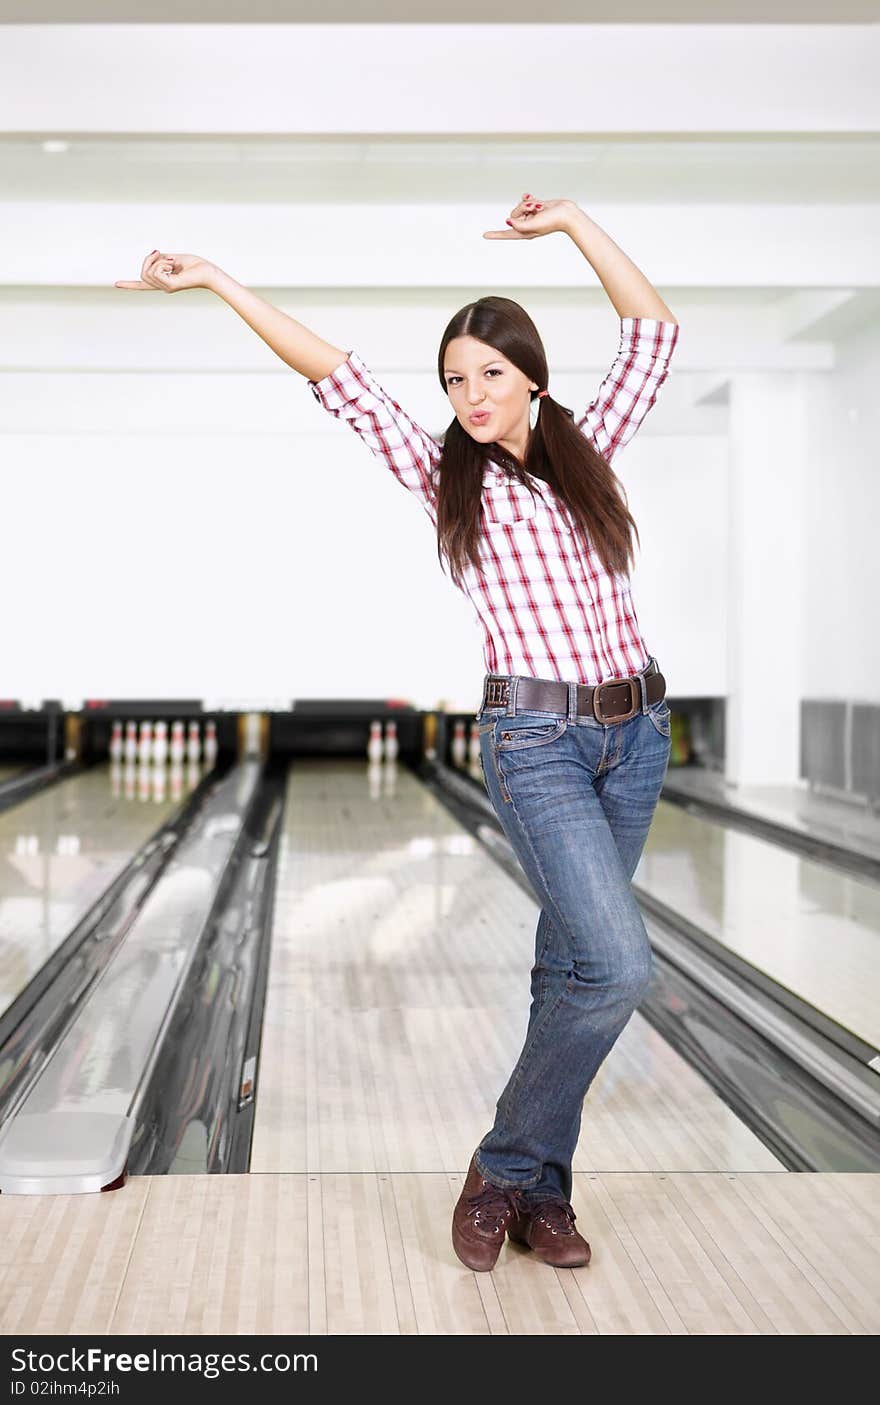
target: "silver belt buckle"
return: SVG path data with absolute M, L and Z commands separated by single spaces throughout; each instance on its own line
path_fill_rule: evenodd
M 637 679 L 629 677 L 618 677 L 607 680 L 595 688 L 593 694 L 593 710 L 598 721 L 605 723 L 621 722 L 628 720 L 641 710 L 641 695 Z M 630 687 L 631 703 L 629 711 L 610 717 L 605 716 L 602 711 L 600 694 L 604 688 L 621 685 L 626 684 Z

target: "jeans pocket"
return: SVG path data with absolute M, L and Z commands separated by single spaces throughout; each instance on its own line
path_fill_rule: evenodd
M 671 735 L 671 712 L 665 699 L 661 699 L 658 703 L 652 705 L 647 709 L 647 714 L 655 728 L 663 737 L 669 739 Z
M 494 740 L 495 749 L 499 752 L 506 752 L 541 746 L 556 740 L 566 731 L 568 724 L 566 717 L 548 718 L 539 718 L 534 714 L 520 714 L 513 717 L 499 718 Z

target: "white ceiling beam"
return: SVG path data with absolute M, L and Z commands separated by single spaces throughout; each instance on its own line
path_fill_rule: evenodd
M 0 285 L 111 286 L 116 279 L 138 278 L 142 259 L 155 247 L 168 252 L 198 252 L 250 286 L 402 287 L 511 284 L 546 288 L 580 285 L 602 289 L 598 279 L 571 241 L 559 233 L 534 241 L 484 240 L 482 234 L 500 223 L 496 205 L 349 205 L 72 203 L 38 202 L 0 204 Z M 661 290 L 678 288 L 877 288 L 880 284 L 880 205 L 620 205 L 591 208 L 590 213 Z
M 758 133 L 875 132 L 880 125 L 876 78 L 880 65 L 880 27 L 874 25 L 528 24 L 351 24 L 183 24 L 4 25 L 0 47 L 0 133 L 418 133 Z
M 286 367 L 226 306 L 205 291 L 175 295 L 129 293 L 111 289 L 28 288 L 0 290 L 0 397 L 0 409 L 14 405 L 9 372 L 68 372 L 252 374 L 286 374 Z M 561 300 L 555 292 L 494 282 L 483 288 L 408 289 L 400 299 L 382 289 L 362 290 L 340 300 L 331 289 L 261 289 L 268 300 L 344 350 L 359 349 L 370 362 L 396 375 L 420 374 L 436 383 L 435 356 L 443 329 L 455 311 L 483 290 L 510 296 L 525 306 L 538 327 L 555 374 L 578 373 L 585 367 L 600 368 L 609 363 L 618 346 L 619 322 L 605 295 L 572 286 Z M 734 304 L 710 294 L 678 294 L 673 301 L 681 324 L 673 396 L 683 395 L 687 404 L 713 392 L 717 380 L 742 370 L 828 370 L 834 365 L 835 347 L 829 342 L 779 342 L 772 298 L 761 303 L 747 296 Z
M 869 288 L 831 288 L 791 291 L 778 302 L 775 308 L 779 340 L 789 343 L 838 339 L 868 324 L 876 327 L 880 313 L 880 287 Z
M 692 374 L 689 378 L 689 385 L 692 407 L 729 406 L 731 371 L 721 371 L 699 372 Z
M 776 313 L 780 340 L 791 341 L 821 335 L 821 325 L 829 315 L 833 315 L 859 297 L 859 291 L 850 287 L 837 288 L 805 289 L 790 292 L 777 304 Z

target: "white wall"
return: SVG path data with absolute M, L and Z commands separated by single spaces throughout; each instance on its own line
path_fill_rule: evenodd
M 880 551 L 878 533 L 880 506 L 880 328 L 875 321 L 837 342 L 835 368 L 825 377 L 810 418 L 812 449 L 808 459 L 804 597 L 804 656 L 802 672 L 804 695 L 813 698 L 850 698 L 864 702 L 880 702 L 880 633 L 877 626 L 880 603 Z

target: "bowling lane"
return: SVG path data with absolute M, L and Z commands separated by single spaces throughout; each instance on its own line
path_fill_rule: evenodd
M 0 786 L 15 777 L 19 777 L 25 774 L 25 772 L 31 769 L 36 769 L 36 763 L 8 763 L 0 764 Z
M 381 787 L 371 784 L 366 764 L 352 759 L 298 759 L 288 777 L 251 1162 L 252 1172 L 462 1172 L 494 1116 L 494 1106 L 520 1050 L 527 1024 L 537 905 L 408 770 L 384 767 Z M 784 1166 L 714 1093 L 707 1083 L 636 1013 L 593 1082 L 585 1107 L 574 1171 L 780 1171 Z
M 0 1012 L 6 1009 L 136 852 L 180 802 L 170 800 L 167 785 L 159 802 L 155 800 L 156 791 L 124 786 L 109 766 L 98 766 L 49 787 L 0 814 Z
M 758 819 L 777 822 L 802 835 L 849 848 L 860 854 L 880 860 L 880 828 L 876 814 L 868 807 L 798 786 L 733 785 L 719 773 L 700 766 L 678 766 L 670 773 L 669 782 L 676 792 L 702 800 L 718 801 Z
M 875 1047 L 880 1047 L 880 1008 L 876 996 L 876 964 L 880 946 L 880 886 L 747 834 L 660 801 L 634 883 L 808 1003 Z

